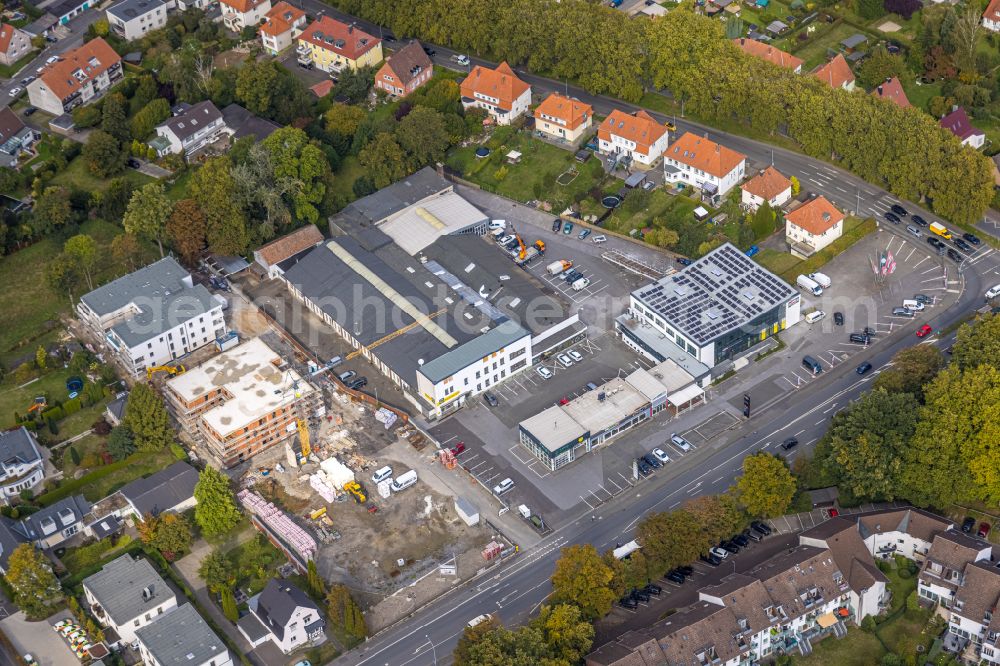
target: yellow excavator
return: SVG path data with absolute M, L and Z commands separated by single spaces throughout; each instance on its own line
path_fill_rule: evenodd
M 160 372 L 165 372 L 172 376 L 176 376 L 185 372 L 185 368 L 182 364 L 177 366 L 155 366 L 147 368 L 147 380 L 151 379 L 156 374 Z
M 366 501 L 366 496 L 362 487 L 357 481 L 350 481 L 344 484 L 343 489 L 346 492 L 350 493 L 358 504 L 364 504 Z

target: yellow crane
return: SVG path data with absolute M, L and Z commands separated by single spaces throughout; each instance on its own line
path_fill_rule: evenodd
M 423 316 L 423 317 L 367 345 L 366 349 L 370 350 L 395 338 L 413 329 L 418 326 L 422 325 L 423 319 L 432 319 L 446 312 L 448 308 L 443 308 L 432 314 Z M 361 348 L 350 353 L 345 357 L 345 361 L 351 360 L 364 353 Z
M 154 374 L 161 372 L 167 372 L 169 375 L 174 376 L 181 374 L 185 372 L 185 368 L 182 364 L 177 366 L 155 366 L 147 368 L 147 380 L 151 379 Z
M 297 423 L 298 431 L 301 449 L 302 458 L 305 459 L 310 455 L 311 451 L 309 432 L 307 423 L 304 419 L 298 418 Z

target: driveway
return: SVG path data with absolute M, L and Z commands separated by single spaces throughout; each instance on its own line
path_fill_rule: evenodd
M 45 620 L 36 622 L 27 621 L 22 610 L 0 621 L 0 626 L 11 641 L 20 656 L 31 654 L 39 666 L 72 666 L 80 663 L 60 634 L 53 630 L 52 623 L 72 616 L 67 609 Z

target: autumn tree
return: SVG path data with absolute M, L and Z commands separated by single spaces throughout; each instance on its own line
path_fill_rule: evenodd
M 167 221 L 171 214 L 173 207 L 172 203 L 165 193 L 163 185 L 157 181 L 145 185 L 134 193 L 128 205 L 123 221 L 126 232 L 140 236 L 156 242 L 159 248 L 160 256 L 164 257 L 163 242 Z
M 745 526 L 746 517 L 734 497 L 728 494 L 719 495 L 705 495 L 689 500 L 683 504 L 682 509 L 692 515 L 698 523 L 702 526 L 705 542 L 714 544 L 741 530 Z
M 591 620 L 604 616 L 611 608 L 615 595 L 610 586 L 614 574 L 591 544 L 578 544 L 563 548 L 552 577 L 553 592 L 551 597 L 554 603 L 569 603 L 577 605 L 585 617 Z
M 236 503 L 229 478 L 215 468 L 209 465 L 200 472 L 194 491 L 194 496 L 197 502 L 195 509 L 195 520 L 204 535 L 213 536 L 227 533 L 240 521 L 241 515 Z
M 790 506 L 796 490 L 796 482 L 786 464 L 781 458 L 763 452 L 747 456 L 743 463 L 743 473 L 737 480 L 736 487 L 737 497 L 751 516 L 770 517 L 782 515 Z
M 231 587 L 235 581 L 235 567 L 227 555 L 216 547 L 204 558 L 199 566 L 198 574 L 212 592 L 217 592 L 226 587 Z
M 335 584 L 331 588 L 326 598 L 328 616 L 332 624 L 350 637 L 357 641 L 363 640 L 368 634 L 368 630 L 362 610 L 352 596 L 349 589 L 344 584 Z
M 708 540 L 702 527 L 690 512 L 682 510 L 675 511 L 649 514 L 640 521 L 636 529 L 636 538 L 643 546 L 643 551 L 649 562 L 650 571 L 665 571 L 695 560 L 715 543 Z
M 158 450 L 174 442 L 173 432 L 170 426 L 169 419 L 161 397 L 148 383 L 137 383 L 130 392 L 122 424 L 132 433 L 137 448 L 146 451 Z
M 932 380 L 944 365 L 944 357 L 938 348 L 932 345 L 917 345 L 900 351 L 894 356 L 892 365 L 884 369 L 878 376 L 874 384 L 875 389 L 881 388 L 891 393 L 900 393 L 909 394 L 919 401 L 923 400 L 923 386 Z
M 159 516 L 147 514 L 137 526 L 141 540 L 146 544 L 159 550 L 166 560 L 171 562 L 189 549 L 192 539 L 192 531 L 190 525 L 182 515 L 170 512 Z
M 958 330 L 952 356 L 952 362 L 963 370 L 986 364 L 1000 369 L 1000 316 L 993 314 L 987 314 L 975 320 L 964 324 Z M 932 345 L 922 345 L 922 347 L 929 347 Z
M 548 654 L 549 663 L 562 664 L 581 664 L 592 646 L 595 633 L 593 625 L 584 615 L 580 608 L 571 604 L 542 605 L 538 617 L 531 622 L 531 626 L 541 631 Z
M 184 199 L 176 202 L 166 224 L 166 235 L 171 245 L 186 265 L 191 266 L 196 266 L 206 245 L 206 223 L 205 216 L 195 200 L 191 199 Z
M 197 202 L 205 216 L 206 228 L 206 240 L 210 249 L 217 254 L 228 255 L 238 255 L 243 253 L 249 244 L 249 236 L 245 216 L 233 200 L 232 196 L 235 186 L 230 169 L 230 162 L 225 156 L 208 159 L 193 175 L 189 184 L 189 190 L 193 199 Z
M 137 269 L 142 252 L 142 248 L 136 236 L 130 233 L 119 234 L 112 240 L 111 247 L 111 254 L 115 262 L 123 266 L 127 267 L 130 272 Z
M 74 217 L 70 201 L 70 194 L 67 188 L 60 186 L 50 186 L 45 188 L 36 201 L 32 211 L 33 225 L 40 234 L 44 235 L 60 230 L 72 221 Z
M 680 241 L 679 236 L 676 231 L 665 227 L 656 227 L 645 233 L 644 240 L 648 243 L 656 247 L 665 248 L 672 248 Z
M 6 570 L 5 578 L 14 593 L 14 601 L 30 618 L 37 619 L 46 616 L 55 602 L 62 597 L 59 584 L 46 557 L 30 543 L 24 543 L 19 545 L 10 553 Z
M 479 666 L 472 658 L 472 649 L 481 642 L 485 636 L 501 626 L 495 616 L 491 616 L 485 620 L 473 626 L 466 626 L 458 640 L 453 655 L 453 666 Z
M 92 236 L 79 234 L 68 239 L 63 246 L 63 254 L 68 260 L 73 262 L 85 277 L 89 288 L 93 289 L 92 275 L 97 263 L 98 254 L 97 245 Z

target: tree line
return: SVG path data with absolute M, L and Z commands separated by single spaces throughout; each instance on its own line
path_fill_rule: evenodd
M 807 74 L 799 75 L 745 54 L 726 39 L 721 23 L 680 8 L 653 20 L 632 20 L 620 12 L 586 0 L 513 0 L 501 4 L 484 0 L 466 0 L 459 12 L 449 0 L 337 0 L 334 4 L 342 10 L 391 27 L 396 34 L 416 36 L 457 49 L 484 55 L 560 79 L 575 80 L 591 93 L 610 95 L 637 103 L 646 90 L 666 90 L 688 110 L 709 121 L 737 122 L 765 133 L 785 132 L 810 156 L 836 162 L 870 182 L 882 185 L 901 198 L 926 201 L 939 216 L 967 224 L 979 218 L 992 199 L 993 183 L 989 159 L 965 147 L 927 115 L 914 108 L 905 109 L 869 96 L 834 89 Z

